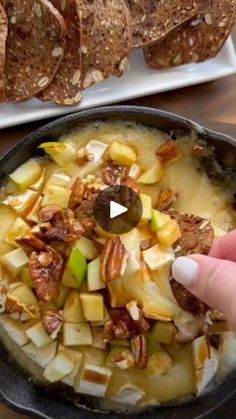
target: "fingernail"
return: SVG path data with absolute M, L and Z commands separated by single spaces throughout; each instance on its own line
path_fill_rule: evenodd
M 176 281 L 177 281 L 186 287 L 191 287 L 194 283 L 197 278 L 199 269 L 198 263 L 190 258 L 186 257 L 178 257 L 173 264 L 172 269 L 172 274 Z

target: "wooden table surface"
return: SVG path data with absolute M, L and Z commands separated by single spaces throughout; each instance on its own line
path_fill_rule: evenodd
M 147 106 L 166 110 L 177 113 L 194 120 L 202 125 L 212 129 L 226 133 L 236 139 L 236 74 L 220 80 L 178 90 L 151 96 L 127 102 L 124 103 L 142 106 Z M 0 155 L 6 151 L 19 140 L 34 129 L 43 125 L 44 121 L 40 121 L 34 123 L 0 131 Z M 23 419 L 27 417 L 11 411 L 0 404 L 0 419 Z M 233 33 L 233 37 L 236 46 L 236 27 Z M 233 418 L 233 416 L 228 416 L 229 419 Z

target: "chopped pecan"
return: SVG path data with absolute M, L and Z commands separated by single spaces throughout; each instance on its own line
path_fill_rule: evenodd
M 158 149 L 156 154 L 164 163 L 176 160 L 180 158 L 180 152 L 177 144 L 175 140 L 170 139 L 161 145 Z
M 0 285 L 0 313 L 1 313 L 5 312 L 6 308 L 6 299 L 8 290 L 6 286 L 4 285 Z
M 52 220 L 56 217 L 61 216 L 63 212 L 61 209 L 55 206 L 47 206 L 43 208 L 42 208 L 39 213 L 39 220 L 44 223 Z
M 89 152 L 88 149 L 87 150 L 86 147 L 78 150 L 77 157 L 77 162 L 79 166 L 83 166 L 86 163 L 94 160 L 94 157 L 93 153 Z
M 34 252 L 30 255 L 29 266 L 30 272 L 38 299 L 46 302 L 50 302 L 56 299 L 58 295 L 59 291 L 59 285 L 62 277 L 63 271 L 63 259 L 60 253 L 55 250 L 50 246 L 46 246 L 45 251 L 41 251 L 40 253 Z
M 124 350 L 114 355 L 113 359 L 111 360 L 121 369 L 128 369 L 134 366 L 134 358 L 132 353 L 128 350 Z
M 193 215 L 189 214 L 181 213 L 173 209 L 169 209 L 166 213 L 170 215 L 178 224 L 180 228 L 181 233 L 181 237 L 175 244 L 175 251 L 177 256 L 185 256 L 189 254 L 208 254 L 212 245 L 214 237 L 214 231 L 209 220 L 204 219 L 198 216 Z
M 102 178 L 107 185 L 111 186 L 120 184 L 122 179 L 124 178 L 127 173 L 127 167 L 126 167 L 122 165 L 115 164 L 112 160 L 107 160 L 103 166 L 102 173 Z
M 131 341 L 131 347 L 134 358 L 134 360 L 135 364 L 139 366 L 142 369 L 146 368 L 148 360 L 148 356 L 147 341 L 146 337 L 143 335 L 139 335 L 134 337 Z
M 85 196 L 86 188 L 86 186 L 80 177 L 78 177 L 75 181 L 72 187 L 72 193 L 70 202 L 70 206 L 73 208 L 77 206 L 79 204 L 81 204 Z
M 84 233 L 84 229 L 79 221 L 75 218 L 74 213 L 71 209 L 67 209 L 57 214 L 50 220 L 51 224 L 51 227 L 45 234 L 48 240 L 53 241 L 68 242 L 73 241 L 78 238 Z
M 76 208 L 75 213 L 76 218 L 81 222 L 84 218 L 91 218 L 93 217 L 94 205 L 96 199 L 98 195 L 98 193 L 92 193 L 79 205 L 80 206 Z
M 193 152 L 196 156 L 201 157 L 204 155 L 204 147 L 196 143 L 193 146 Z
M 178 196 L 178 195 L 174 190 L 170 188 L 171 189 L 166 189 L 160 192 L 157 203 L 156 208 L 161 211 L 162 211 L 170 207 L 176 200 Z
M 63 317 L 55 310 L 48 310 L 43 314 L 42 321 L 44 328 L 48 335 L 54 339 L 57 337 L 62 327 L 63 323 Z
M 120 319 L 119 319 L 116 324 L 115 323 L 113 327 L 114 329 L 114 334 L 116 339 L 120 339 L 123 340 L 128 339 L 130 335 L 128 326 L 126 322 L 124 320 Z
M 101 275 L 104 282 L 106 283 L 121 277 L 124 273 L 126 267 L 127 261 L 127 253 L 124 246 L 119 237 L 115 237 L 117 238 L 107 240 L 103 250 L 102 256 L 101 271 Z
M 22 236 L 17 239 L 16 238 L 16 243 L 27 250 L 32 251 L 33 249 L 42 250 L 45 248 L 45 243 L 39 238 L 30 232 L 29 233 Z
M 32 306 L 28 307 L 17 299 L 16 297 L 11 295 L 10 292 L 6 295 L 5 304 L 5 311 L 9 314 L 10 314 L 12 318 L 17 319 L 15 320 L 27 321 L 31 318 L 37 318 L 39 314 L 38 309 L 36 306 Z
M 148 329 L 149 331 L 150 326 L 148 322 L 144 317 L 142 312 L 139 308 L 136 301 L 130 301 L 126 306 L 127 309 L 139 332 L 140 333 L 145 333 Z
M 85 230 L 85 232 L 91 231 L 95 227 L 96 223 L 94 219 L 87 217 L 80 221 L 80 222 L 82 226 Z

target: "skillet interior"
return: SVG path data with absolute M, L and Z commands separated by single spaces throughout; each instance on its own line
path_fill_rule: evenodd
M 30 134 L 9 151 L 0 161 L 0 178 L 11 172 L 31 156 L 37 153 L 37 146 L 44 140 L 50 141 L 57 140 L 62 133 L 87 122 L 102 119 L 110 119 L 131 120 L 162 129 L 172 133 L 179 132 L 190 133 L 193 129 L 208 144 L 216 148 L 218 162 L 224 164 L 225 154 L 235 156 L 234 165 L 236 160 L 236 142 L 230 137 L 207 130 L 191 121 L 173 114 L 158 110 L 138 107 L 117 106 L 113 107 L 96 109 L 83 112 L 64 117 L 45 126 Z M 12 362 L 4 349 L 0 348 L 1 363 L 0 368 L 0 393 L 5 401 L 12 407 L 25 413 L 42 418 L 55 418 L 72 419 L 80 417 L 86 419 L 96 415 L 103 416 L 102 412 L 89 410 L 96 409 L 96 405 L 91 398 L 78 396 L 78 404 L 74 404 L 65 398 L 59 397 L 59 392 L 50 392 L 32 383 Z M 148 413 L 140 414 L 139 417 L 144 417 L 165 419 L 180 418 L 211 417 L 212 412 L 236 392 L 236 374 L 229 375 L 217 388 L 200 398 L 178 403 L 178 405 L 158 407 Z M 113 418 L 118 417 L 118 413 L 109 413 L 109 417 Z M 132 412 L 132 417 L 136 416 Z

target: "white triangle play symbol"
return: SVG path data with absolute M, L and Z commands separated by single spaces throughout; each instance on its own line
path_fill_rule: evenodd
M 110 218 L 112 219 L 122 214 L 127 212 L 128 210 L 127 208 L 113 201 L 110 201 Z

